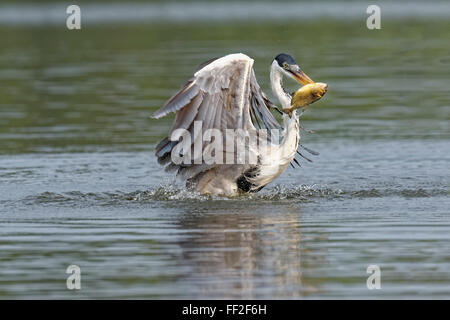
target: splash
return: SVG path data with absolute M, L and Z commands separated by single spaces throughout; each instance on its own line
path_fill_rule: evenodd
M 285 201 L 306 202 L 314 201 L 319 199 L 326 200 L 346 199 L 359 198 L 390 197 L 395 196 L 405 198 L 417 198 L 435 196 L 444 196 L 448 195 L 448 191 L 440 189 L 427 190 L 423 189 L 375 189 L 349 190 L 335 189 L 325 186 L 312 185 L 286 186 L 277 185 L 263 190 L 259 193 L 247 194 L 231 198 L 219 196 L 201 195 L 191 190 L 176 186 L 160 186 L 145 191 L 139 190 L 131 192 L 113 191 L 115 192 L 87 192 L 73 191 L 61 193 L 51 192 L 46 192 L 31 196 L 24 199 L 27 204 L 34 204 L 47 205 L 51 204 L 87 206 L 92 205 L 118 205 L 134 203 L 148 203 L 178 201 L 190 202 L 221 201 L 276 201 L 281 202 Z

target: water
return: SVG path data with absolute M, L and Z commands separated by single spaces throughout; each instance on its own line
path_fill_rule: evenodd
M 449 138 L 450 98 L 448 91 L 450 84 L 450 21 L 444 18 L 422 19 L 395 17 L 383 20 L 382 31 L 368 31 L 363 18 L 343 19 L 339 16 L 284 22 L 278 18 L 269 22 L 253 21 L 176 21 L 116 24 L 111 21 L 84 25 L 81 31 L 70 32 L 55 24 L 6 23 L 0 27 L 0 244 L 0 298 L 327 298 L 450 298 L 450 203 L 448 191 L 450 155 Z M 173 117 L 156 120 L 148 118 L 188 77 L 198 64 L 212 57 L 242 51 L 255 59 L 256 76 L 265 92 L 269 93 L 268 70 L 272 58 L 281 51 L 290 52 L 311 78 L 330 84 L 327 95 L 305 113 L 302 124 L 316 134 L 301 133 L 303 144 L 321 153 L 312 164 L 301 160 L 302 168 L 289 170 L 259 193 L 235 199 L 203 196 L 184 190 L 183 185 L 161 170 L 152 154 L 155 144 L 167 133 Z M 82 267 L 81 291 L 66 290 L 66 268 L 73 263 Z M 382 290 L 368 290 L 366 267 L 375 264 L 382 269 Z

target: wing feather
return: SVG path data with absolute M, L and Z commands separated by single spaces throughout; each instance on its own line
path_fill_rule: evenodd
M 245 129 L 256 130 L 262 127 L 267 129 L 280 128 L 279 124 L 270 111 L 274 106 L 265 96 L 256 80 L 253 68 L 253 60 L 244 54 L 232 54 L 227 56 L 211 60 L 203 64 L 177 93 L 168 100 L 164 106 L 153 114 L 153 118 L 160 118 L 172 112 L 176 112 L 175 120 L 169 135 L 158 144 L 155 151 L 160 163 L 167 165 L 168 170 L 177 170 L 178 175 L 185 179 L 189 179 L 202 172 L 219 164 L 184 164 L 178 166 L 167 160 L 169 155 L 181 136 L 171 134 L 177 129 L 187 129 L 191 134 L 193 146 L 196 140 L 201 143 L 202 136 L 198 132 L 194 132 L 194 121 L 202 121 L 202 133 L 211 128 L 220 129 L 224 138 L 226 129 Z M 210 142 L 204 142 L 200 144 L 204 150 Z
M 197 115 L 199 108 L 203 101 L 203 93 L 198 93 L 186 106 L 178 111 L 173 125 L 171 130 L 171 134 L 175 129 L 188 129 L 191 124 L 194 120 Z
M 164 106 L 153 114 L 152 117 L 156 119 L 160 118 L 168 114 L 168 113 L 175 112 L 181 109 L 187 105 L 192 99 L 194 97 L 198 94 L 199 90 L 198 86 L 196 85 L 194 80 L 191 79 L 184 85 L 182 89 L 169 99 Z

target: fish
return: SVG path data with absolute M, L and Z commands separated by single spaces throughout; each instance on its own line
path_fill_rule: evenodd
M 283 111 L 287 113 L 291 116 L 293 111 L 301 108 L 303 112 L 309 105 L 319 100 L 324 96 L 328 89 L 328 84 L 324 83 L 316 82 L 318 83 L 313 83 L 307 84 L 303 86 L 293 93 L 291 100 L 291 108 L 284 108 Z

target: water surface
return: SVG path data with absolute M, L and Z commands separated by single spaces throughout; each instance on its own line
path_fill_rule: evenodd
M 366 30 L 364 17 L 346 20 L 334 16 L 314 19 L 264 22 L 253 21 L 184 21 L 128 24 L 100 23 L 73 32 L 54 24 L 28 25 L 7 23 L 0 28 L 0 196 L 0 298 L 346 298 L 450 298 L 450 201 L 448 195 L 450 152 L 449 142 L 450 88 L 449 19 L 386 19 L 380 31 Z M 259 193 L 235 199 L 201 196 L 189 191 L 157 165 L 153 152 L 155 144 L 167 133 L 173 117 L 155 120 L 149 118 L 204 60 L 233 52 L 243 52 L 254 58 L 257 79 L 269 95 L 268 70 L 272 59 L 278 52 L 289 52 L 313 79 L 329 83 L 329 93 L 303 115 L 302 124 L 316 134 L 301 132 L 303 144 L 321 153 L 312 163 L 301 161 L 302 168 L 288 169 L 282 176 Z M 66 267 L 74 263 L 82 267 L 82 290 L 66 290 Z M 366 267 L 375 264 L 382 269 L 382 290 L 368 290 Z

